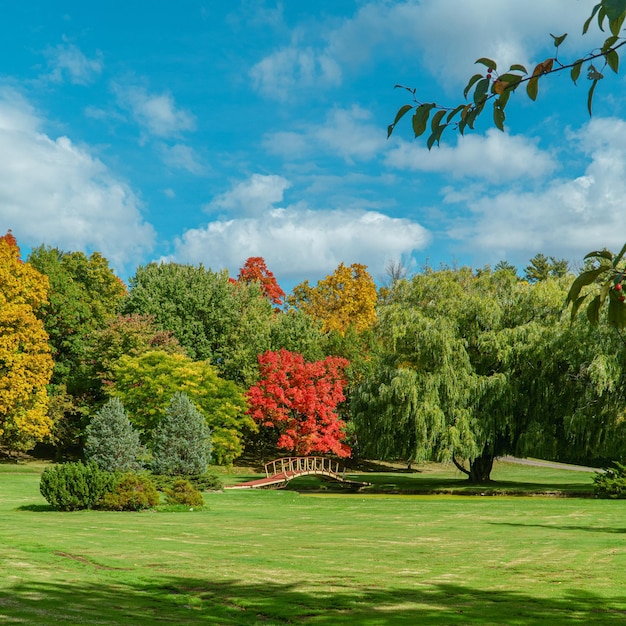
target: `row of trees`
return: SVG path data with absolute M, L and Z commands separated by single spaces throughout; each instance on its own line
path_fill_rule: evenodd
M 2 386 L 0 390 L 0 445 L 7 450 L 26 450 L 44 440 L 60 456 L 80 456 L 93 415 L 112 397 L 121 401 L 144 446 L 152 442 L 173 395 L 183 392 L 202 415 L 212 436 L 214 463 L 231 464 L 248 446 L 272 455 L 277 449 L 299 454 L 324 453 L 416 461 L 427 458 L 450 460 L 475 481 L 488 479 L 494 458 L 505 453 L 534 454 L 565 460 L 622 459 L 625 452 L 622 421 L 626 400 L 623 395 L 624 351 L 608 329 L 570 320 L 562 312 L 572 280 L 563 261 L 537 254 L 520 278 L 507 262 L 492 268 L 426 268 L 410 278 L 397 266 L 386 286 L 378 289 L 364 265 L 341 266 L 315 286 L 303 283 L 286 296 L 261 258 L 249 258 L 237 278 L 199 266 L 154 263 L 139 268 L 126 289 L 102 256 L 38 247 L 23 264 L 14 238 L 9 234 L 0 240 L 0 293 Z M 583 286 L 594 289 L 592 279 Z

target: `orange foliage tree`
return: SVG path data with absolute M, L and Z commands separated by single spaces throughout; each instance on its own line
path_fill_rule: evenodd
M 269 299 L 271 303 L 277 306 L 281 306 L 286 294 L 279 285 L 272 272 L 268 269 L 264 260 L 262 257 L 251 257 L 246 260 L 244 264 L 240 269 L 238 280 L 245 283 L 257 282 L 260 284 L 263 294 Z
M 36 313 L 46 302 L 49 286 L 47 278 L 27 263 L 22 262 L 15 237 L 9 232 L 0 238 L 0 445 L 10 452 L 27 450 L 50 434 L 52 423 L 48 415 L 48 398 L 46 386 L 51 378 L 53 366 L 47 334 L 41 321 L 37 318 Z
M 351 325 L 359 332 L 371 328 L 376 320 L 377 293 L 375 284 L 365 265 L 354 263 L 348 267 L 341 263 L 333 273 L 317 283 L 317 287 L 311 287 L 307 280 L 293 288 L 289 303 L 322 322 L 324 331 L 337 331 L 343 335 Z

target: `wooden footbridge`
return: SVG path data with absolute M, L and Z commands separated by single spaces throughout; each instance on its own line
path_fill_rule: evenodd
M 257 488 L 276 489 L 284 487 L 289 481 L 300 476 L 317 475 L 325 479 L 333 480 L 354 488 L 358 488 L 372 484 L 370 483 L 356 481 L 346 478 L 346 469 L 331 459 L 323 457 L 287 457 L 278 459 L 265 464 L 266 477 L 225 487 L 225 489 L 253 489 Z

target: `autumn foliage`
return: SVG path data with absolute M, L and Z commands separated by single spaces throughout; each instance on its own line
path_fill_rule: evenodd
M 281 306 L 286 294 L 279 285 L 272 272 L 268 269 L 264 260 L 262 257 L 249 257 L 240 269 L 238 280 L 245 283 L 259 282 L 264 295 L 276 306 Z
M 359 332 L 371 328 L 376 320 L 377 293 L 375 284 L 365 265 L 354 263 L 348 267 L 341 263 L 332 274 L 320 281 L 312 288 L 307 280 L 296 286 L 289 300 L 292 305 L 310 315 L 315 319 L 322 321 L 324 331 L 337 331 L 343 335 L 351 326 Z
M 22 262 L 16 241 L 10 231 L 0 239 L 0 446 L 6 447 L 9 451 L 30 449 L 36 441 L 40 441 L 50 433 L 51 421 L 47 414 L 48 398 L 46 386 L 49 382 L 52 374 L 53 363 L 48 342 L 48 336 L 41 321 L 35 315 L 47 301 L 49 285 L 47 279 L 29 264 Z
M 248 413 L 260 426 L 277 430 L 279 434 L 277 446 L 304 456 L 313 453 L 333 453 L 341 457 L 348 457 L 352 451 L 344 442 L 344 422 L 337 416 L 337 406 L 345 399 L 344 392 L 346 380 L 344 371 L 348 364 L 346 359 L 335 357 L 313 362 L 306 362 L 301 354 L 282 349 L 278 351 L 268 351 L 259 356 L 260 381 L 246 393 L 250 407 Z

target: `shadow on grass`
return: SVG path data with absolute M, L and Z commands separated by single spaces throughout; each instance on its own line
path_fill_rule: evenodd
M 480 484 L 471 483 L 465 478 L 455 479 L 424 476 L 412 476 L 405 474 L 347 474 L 351 479 L 371 482 L 371 486 L 360 489 L 361 494 L 371 493 L 376 494 L 440 495 L 463 495 L 494 496 L 507 495 L 514 496 L 547 495 L 559 497 L 593 497 L 593 487 L 584 483 L 496 481 Z M 316 476 L 308 476 L 295 479 L 289 482 L 285 489 L 295 491 L 322 491 L 339 492 L 348 490 L 348 487 L 340 483 L 324 480 Z
M 602 533 L 621 534 L 626 534 L 626 527 L 621 528 L 611 527 L 588 526 L 574 525 L 558 525 L 548 524 L 522 523 L 500 522 L 490 522 L 491 525 L 518 527 L 530 527 L 550 529 L 561 530 L 565 530 L 582 531 Z
M 606 598 L 579 590 L 563 590 L 559 597 L 540 598 L 513 591 L 478 590 L 451 584 L 422 585 L 411 588 L 352 588 L 338 580 L 330 581 L 327 587 L 314 592 L 302 591 L 308 583 L 279 584 L 275 583 L 244 584 L 236 582 L 172 577 L 155 582 L 125 584 L 120 581 L 110 584 L 56 584 L 50 581 L 19 584 L 0 592 L 0 613 L 4 623 L 59 624 L 161 624 L 165 623 L 231 625 L 245 626 L 301 623 L 343 625 L 353 624 L 377 626 L 400 624 L 458 625 L 465 624 L 497 625 L 544 624 L 555 625 L 577 623 L 592 624 L 623 623 L 626 618 L 626 602 L 623 595 Z

